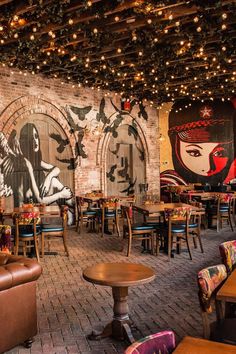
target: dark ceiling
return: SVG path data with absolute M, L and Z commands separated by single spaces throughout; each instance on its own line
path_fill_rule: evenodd
M 146 98 L 158 104 L 164 102 L 185 97 L 202 99 L 212 97 L 230 98 L 234 95 L 236 72 L 236 0 L 200 0 L 178 1 L 166 0 L 162 1 L 128 0 L 60 0 L 0 0 L 0 33 L 1 63 L 18 68 L 22 71 L 26 70 L 34 74 L 40 73 L 48 77 L 58 77 L 64 82 L 115 91 L 127 97 Z

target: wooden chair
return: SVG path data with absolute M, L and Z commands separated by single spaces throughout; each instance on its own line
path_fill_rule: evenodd
M 124 217 L 123 234 L 123 239 L 128 238 L 127 258 L 130 255 L 132 243 L 132 240 L 135 239 L 146 241 L 150 240 L 151 242 L 151 252 L 154 253 L 154 234 L 155 228 L 152 226 L 144 223 L 142 224 L 133 224 L 133 207 L 121 206 Z
M 133 343 L 125 350 L 124 354 L 146 354 L 150 353 L 155 354 L 153 353 L 160 354 L 169 354 L 173 352 L 175 348 L 175 335 L 173 331 L 167 330 L 169 331 L 164 331 L 153 334 L 139 340 Z
M 69 257 L 69 251 L 67 245 L 67 215 L 68 207 L 66 206 L 61 206 L 61 215 L 58 219 L 58 223 L 54 225 L 55 224 L 47 223 L 42 223 L 41 230 L 41 242 L 42 246 L 41 247 L 42 257 L 44 257 L 45 239 L 48 241 L 48 247 L 50 251 L 50 242 L 52 239 L 56 239 L 61 238 L 63 241 L 64 249 L 67 257 L 68 255 Z
M 192 256 L 189 243 L 189 228 L 190 208 L 179 207 L 179 208 L 170 209 L 166 208 L 164 211 L 165 219 L 167 223 L 167 227 L 163 228 L 160 232 L 161 237 L 165 236 L 164 237 L 167 243 L 168 255 L 169 262 L 171 257 L 171 253 L 174 243 L 176 246 L 176 252 L 180 253 L 182 241 L 186 242 L 189 255 L 192 261 Z M 157 234 L 156 251 L 157 256 L 159 252 L 159 238 Z
M 88 198 L 84 198 L 77 196 L 76 196 L 77 216 L 77 223 L 76 228 L 77 232 L 81 233 L 83 228 L 83 225 L 89 226 L 90 228 L 95 229 L 96 222 L 97 218 L 97 209 L 92 208 L 93 201 L 92 200 Z
M 209 217 L 210 215 L 211 219 L 216 219 L 217 227 L 217 232 L 218 232 L 222 229 L 223 225 L 223 221 L 226 220 L 229 224 L 231 228 L 232 232 L 233 230 L 232 220 L 233 208 L 235 207 L 235 203 L 234 198 L 232 200 L 232 196 L 229 194 L 222 194 L 218 196 L 217 196 L 215 200 L 215 204 L 212 205 L 209 212 Z
M 230 274 L 236 267 L 236 240 L 231 240 L 233 241 L 227 241 L 223 243 L 220 244 L 219 249 L 223 264 L 225 265 L 228 274 Z
M 99 220 L 98 220 L 101 226 L 102 231 L 102 235 L 100 236 L 104 237 L 105 230 L 108 226 L 109 222 L 112 222 L 113 229 L 113 233 L 114 233 L 116 228 L 116 230 L 118 235 L 118 237 L 120 237 L 119 220 L 118 208 L 119 202 L 115 199 L 111 199 L 107 198 L 109 199 L 101 199 L 101 204 L 100 215 Z
M 15 226 L 15 254 L 18 255 L 20 245 L 23 249 L 23 254 L 25 257 L 28 249 L 35 251 L 36 256 L 39 263 L 39 240 L 41 232 L 40 226 L 39 224 L 40 220 L 38 212 L 33 212 L 27 211 L 29 212 L 22 212 L 18 214 L 14 214 Z
M 206 209 L 202 208 L 202 203 L 191 201 L 190 204 L 194 206 L 199 208 L 199 210 L 195 211 L 196 210 L 191 210 L 191 213 L 189 223 L 189 236 L 193 238 L 194 246 L 196 248 L 197 248 L 197 244 L 196 239 L 198 240 L 202 254 L 204 251 L 201 236 L 201 226 L 202 216 L 205 215 L 205 210 Z
M 214 309 L 219 311 L 218 304 L 215 300 L 217 292 L 223 284 L 227 276 L 226 267 L 222 264 L 218 264 L 220 265 L 211 266 L 204 269 L 199 272 L 198 275 L 199 298 L 202 318 L 203 322 L 203 332 L 204 338 L 210 339 L 216 341 L 222 342 L 230 344 L 236 344 L 236 335 L 235 331 L 236 325 L 236 319 L 232 318 L 223 319 L 219 320 L 220 316 L 216 316 L 216 321 L 210 323 L 209 317 L 213 312 Z

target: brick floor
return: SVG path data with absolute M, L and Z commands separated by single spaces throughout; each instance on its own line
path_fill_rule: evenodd
M 89 341 L 86 336 L 94 329 L 100 329 L 111 320 L 113 303 L 111 293 L 111 288 L 91 284 L 82 279 L 82 270 L 91 265 L 101 262 L 136 262 L 152 267 L 156 274 L 155 280 L 145 285 L 129 288 L 129 300 L 130 314 L 135 326 L 134 335 L 136 339 L 166 329 L 174 330 L 178 341 L 185 335 L 202 336 L 202 325 L 197 294 L 196 275 L 201 268 L 220 263 L 218 245 L 222 242 L 236 237 L 228 228 L 224 228 L 222 232 L 217 234 L 214 230 L 203 231 L 203 241 L 205 253 L 201 254 L 200 249 L 193 249 L 193 261 L 189 260 L 188 253 L 183 252 L 168 263 L 166 254 L 160 254 L 158 257 L 141 253 L 140 242 L 136 241 L 133 246 L 131 255 L 128 259 L 125 254 L 125 250 L 121 253 L 121 240 L 114 236 L 106 236 L 102 239 L 98 234 L 86 233 L 79 235 L 73 230 L 69 231 L 70 258 L 64 257 L 63 249 L 58 241 L 52 244 L 52 248 L 59 250 L 59 254 L 55 256 L 45 256 L 42 261 L 43 273 L 38 282 L 38 321 L 39 331 L 30 351 L 20 346 L 8 352 L 13 354 L 38 353 L 57 354 L 61 353 L 102 354 L 123 353 L 128 344 L 124 342 L 118 342 L 110 338 L 99 341 Z

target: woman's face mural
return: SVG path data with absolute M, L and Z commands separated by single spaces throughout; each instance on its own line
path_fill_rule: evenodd
M 167 175 L 170 179 L 172 173 L 173 179 L 173 184 L 179 184 L 177 181 L 179 176 L 185 183 L 208 183 L 214 185 L 221 183 L 226 182 L 235 177 L 232 173 L 234 162 L 234 121 L 233 116 L 235 111 L 233 105 L 229 102 L 223 102 L 219 99 L 211 102 L 203 103 L 199 101 L 181 101 L 174 104 L 169 115 L 169 135 L 172 148 L 172 158 L 174 167 L 174 171 L 169 170 L 161 173 L 161 180 L 165 182 Z
M 184 164 L 186 169 L 191 171 L 196 174 L 204 176 L 211 176 L 220 173 L 226 166 L 229 159 L 228 144 L 208 143 L 187 143 L 183 141 L 180 141 L 180 157 Z

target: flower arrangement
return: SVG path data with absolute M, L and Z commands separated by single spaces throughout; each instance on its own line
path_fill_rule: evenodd
M 12 248 L 11 233 L 11 226 L 7 225 L 0 225 L 0 248 L 1 252 L 7 253 L 11 253 Z

